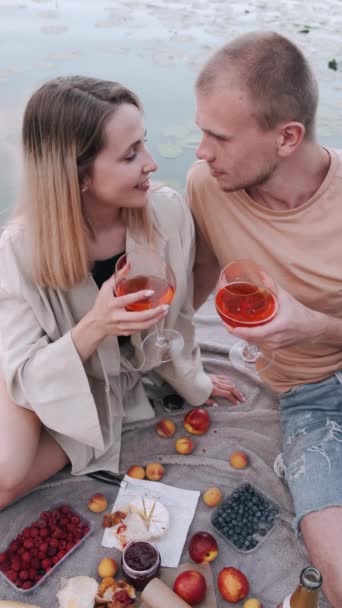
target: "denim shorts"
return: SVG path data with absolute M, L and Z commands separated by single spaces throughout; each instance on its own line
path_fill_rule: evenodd
M 330 506 L 342 506 L 342 371 L 338 371 L 332 376 L 320 382 L 297 386 L 280 395 L 280 414 L 283 448 L 282 460 L 284 467 L 284 475 L 293 498 L 295 512 L 294 529 L 299 532 L 301 519 L 308 513 L 320 510 Z

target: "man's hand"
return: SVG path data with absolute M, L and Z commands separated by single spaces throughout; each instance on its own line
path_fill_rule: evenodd
M 324 335 L 329 318 L 325 314 L 312 310 L 301 303 L 292 296 L 286 291 L 278 286 L 277 290 L 278 304 L 278 310 L 273 320 L 262 326 L 251 328 L 233 328 L 227 324 L 225 325 L 229 332 L 235 336 L 257 345 L 262 350 L 267 350 L 271 351 L 287 347 L 306 341 L 314 342 L 320 340 Z
M 209 399 L 207 400 L 206 405 L 211 406 L 215 404 L 215 397 L 220 397 L 225 398 L 232 402 L 234 405 L 245 401 L 245 397 L 234 385 L 227 376 L 222 375 L 208 374 L 212 382 L 213 388 Z

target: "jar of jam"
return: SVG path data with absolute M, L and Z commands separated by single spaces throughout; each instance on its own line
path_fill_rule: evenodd
M 155 577 L 158 576 L 161 564 L 161 559 L 160 554 L 156 546 L 151 542 L 143 540 L 130 541 L 125 547 L 122 554 L 122 568 L 125 575 L 129 582 L 138 590 L 143 590 L 146 585 Z

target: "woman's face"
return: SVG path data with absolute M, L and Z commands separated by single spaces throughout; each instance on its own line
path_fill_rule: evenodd
M 135 105 L 125 103 L 120 106 L 106 124 L 104 134 L 104 146 L 96 158 L 90 175 L 85 178 L 81 185 L 82 194 L 85 206 L 95 212 L 100 209 L 131 208 L 141 208 L 145 206 L 148 200 L 148 193 L 150 185 L 149 174 L 157 170 L 157 165 L 146 148 L 144 143 L 145 137 L 145 128 L 142 113 Z

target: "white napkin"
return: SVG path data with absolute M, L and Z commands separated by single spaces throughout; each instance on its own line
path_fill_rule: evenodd
M 159 540 L 153 541 L 159 549 L 161 556 L 161 565 L 167 567 L 177 567 L 179 563 L 188 531 L 194 516 L 200 492 L 196 491 L 181 489 L 158 482 L 134 479 L 126 475 L 124 479 L 127 483 L 126 487 L 120 489 L 112 509 L 112 512 L 125 509 L 132 500 L 136 497 L 149 497 L 159 501 L 168 509 L 170 517 L 170 523 L 169 528 L 165 534 Z M 121 546 L 117 535 L 113 533 L 112 528 L 106 528 L 102 540 L 102 546 L 111 548 L 114 547 L 121 550 Z

